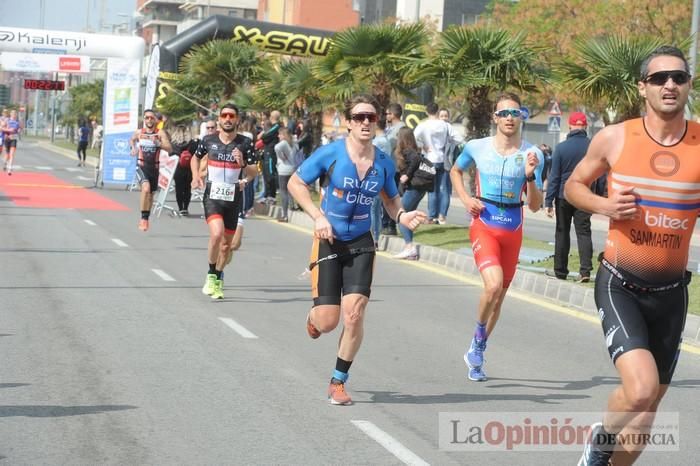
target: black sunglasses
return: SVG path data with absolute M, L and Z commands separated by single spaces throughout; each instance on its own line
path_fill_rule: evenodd
M 378 117 L 376 113 L 358 113 L 351 115 L 351 120 L 354 121 L 358 123 L 362 123 L 367 119 L 370 123 L 374 123 L 377 122 Z
M 681 85 L 685 84 L 691 80 L 691 75 L 685 71 L 681 70 L 674 70 L 670 71 L 660 71 L 652 74 L 643 79 L 643 82 L 651 84 L 657 86 L 664 86 L 670 77 L 676 85 Z

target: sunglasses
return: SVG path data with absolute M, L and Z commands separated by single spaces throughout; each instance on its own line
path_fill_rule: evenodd
M 519 109 L 510 108 L 494 112 L 494 113 L 497 117 L 504 118 L 511 116 L 512 118 L 516 118 L 521 117 L 522 113 L 523 112 Z
M 352 115 L 351 116 L 351 120 L 356 122 L 358 123 L 362 123 L 366 120 L 367 120 L 371 123 L 376 123 L 378 118 L 377 114 L 375 113 L 357 113 Z
M 643 82 L 651 84 L 657 86 L 664 86 L 670 77 L 676 85 L 681 85 L 685 84 L 691 80 L 691 75 L 685 71 L 681 70 L 674 70 L 670 71 L 660 71 L 652 74 L 643 79 Z
M 222 119 L 235 119 L 237 118 L 237 114 L 233 113 L 222 113 L 218 116 Z

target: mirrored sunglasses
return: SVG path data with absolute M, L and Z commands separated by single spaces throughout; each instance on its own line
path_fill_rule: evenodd
M 370 123 L 374 123 L 377 122 L 378 117 L 376 113 L 358 113 L 351 115 L 352 122 L 353 121 L 354 121 L 358 123 L 362 123 L 367 119 Z
M 226 113 L 221 113 L 219 117 L 222 119 L 235 119 L 237 118 L 237 114 L 228 112 Z
M 676 85 L 682 85 L 687 83 L 691 78 L 690 74 L 683 70 L 674 70 L 672 71 L 660 71 L 647 76 L 643 81 L 652 85 L 659 86 L 664 86 L 670 77 Z
M 503 109 L 495 112 L 496 117 L 505 118 L 511 116 L 512 118 L 516 118 L 521 117 L 522 113 L 523 112 L 519 109 L 509 108 L 511 109 Z

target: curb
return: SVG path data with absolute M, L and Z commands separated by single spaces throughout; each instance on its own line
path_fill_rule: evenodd
M 517 268 L 511 288 L 547 299 L 561 305 L 575 309 L 597 317 L 593 288 L 582 286 L 575 283 L 550 278 L 542 274 Z M 427 245 L 418 244 L 419 261 L 440 266 L 461 274 L 480 279 L 478 271 L 472 257 L 467 255 Z M 687 314 L 683 337 L 684 342 L 700 346 L 700 316 Z M 381 235 L 378 242 L 378 250 L 394 254 L 400 252 L 404 246 L 403 238 Z M 309 229 L 313 229 L 313 221 L 302 211 L 290 211 L 288 213 L 288 222 Z M 269 206 L 255 202 L 254 207 L 255 215 L 266 216 L 277 219 L 281 216 L 281 208 L 277 206 Z

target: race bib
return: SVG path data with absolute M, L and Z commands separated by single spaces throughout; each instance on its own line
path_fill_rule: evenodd
M 233 184 L 222 182 L 212 182 L 209 195 L 209 198 L 213 200 L 220 200 L 224 201 L 233 202 L 235 197 L 236 188 L 235 184 Z

